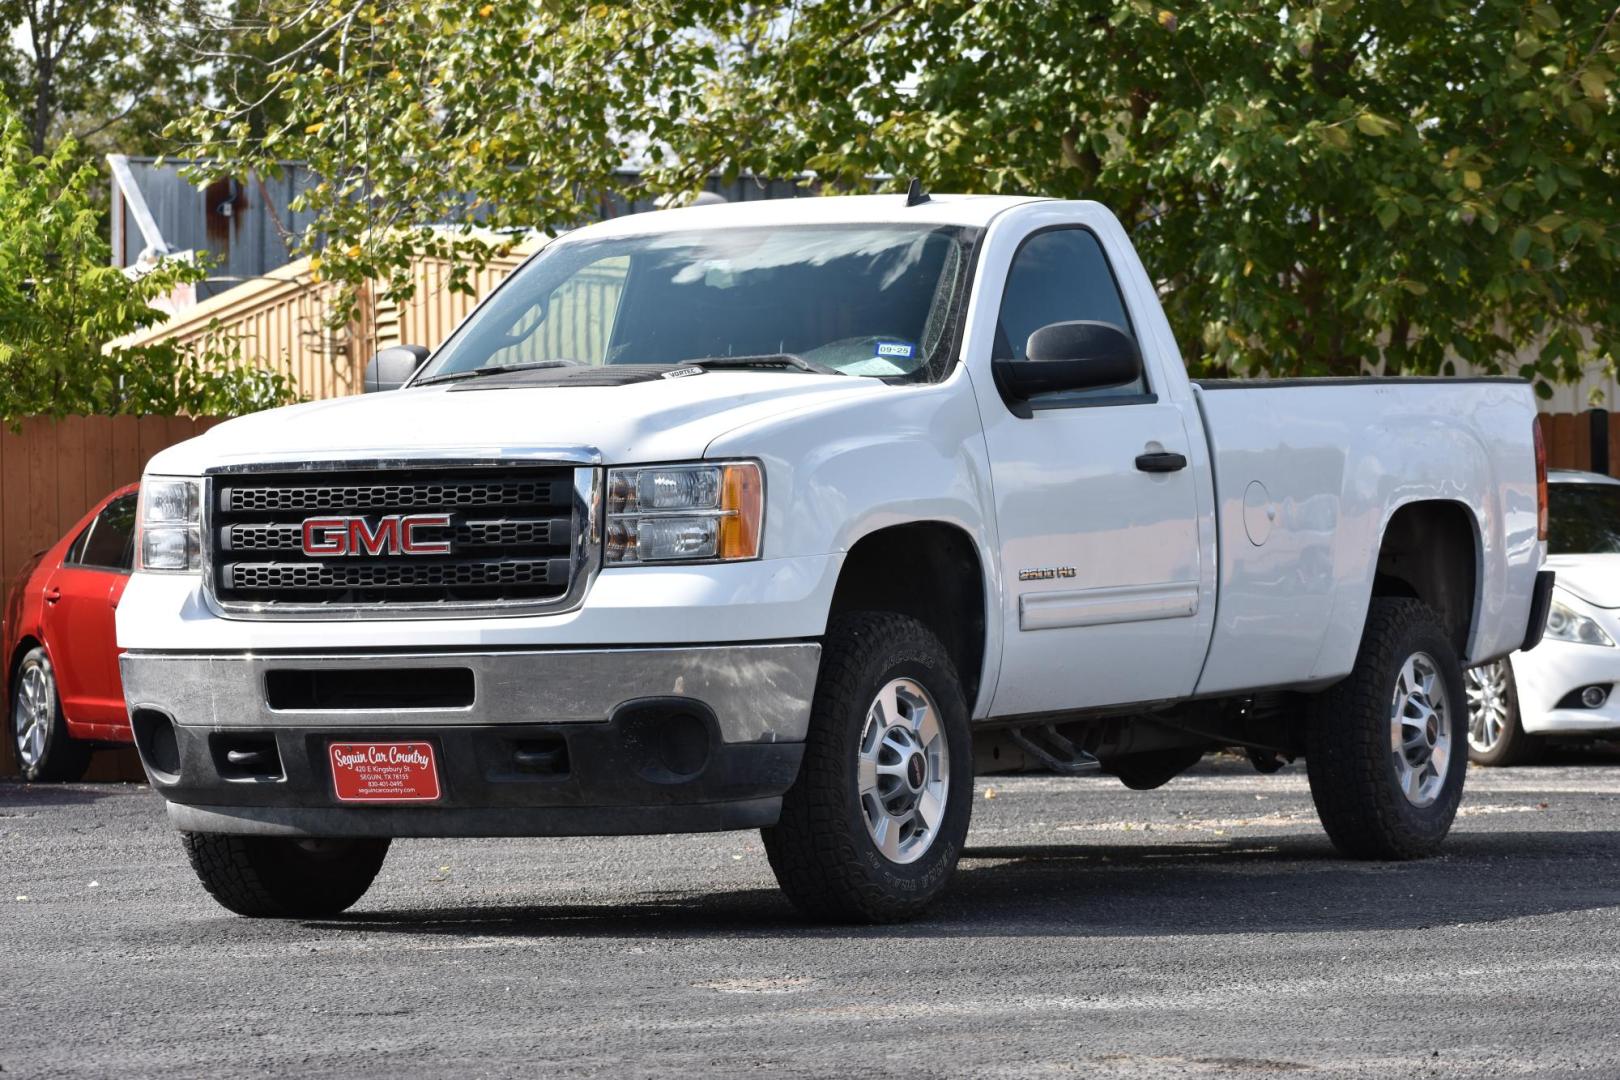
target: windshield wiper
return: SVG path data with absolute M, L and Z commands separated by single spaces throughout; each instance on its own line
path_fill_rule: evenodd
M 709 369 L 788 368 L 819 374 L 840 375 L 845 373 L 828 366 L 811 361 L 790 353 L 776 353 L 738 356 L 721 356 L 701 358 L 683 362 L 683 366 L 694 366 Z
M 467 370 L 442 374 L 418 380 L 410 385 L 414 387 L 523 371 L 550 369 L 564 367 L 581 366 L 582 362 L 569 358 L 480 367 Z

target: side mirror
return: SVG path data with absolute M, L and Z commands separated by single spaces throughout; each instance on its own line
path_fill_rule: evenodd
M 363 391 L 367 393 L 399 389 L 429 356 L 430 350 L 418 345 L 401 345 L 386 348 L 377 353 L 367 364 L 364 372 Z
M 1026 402 L 1037 394 L 1068 390 L 1096 389 L 1129 384 L 1140 378 L 1142 367 L 1141 355 L 1133 339 L 1115 324 L 1097 321 L 1066 321 L 1043 326 L 1030 335 L 1026 347 L 1026 360 L 997 359 L 991 364 L 996 384 L 1009 404 Z M 1018 415 L 1029 415 L 1026 405 L 1021 410 Z

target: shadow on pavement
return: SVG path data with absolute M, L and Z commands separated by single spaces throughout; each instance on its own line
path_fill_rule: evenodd
M 924 920 L 899 926 L 833 927 L 808 924 L 772 889 L 682 894 L 621 905 L 477 906 L 361 913 L 312 925 L 325 929 L 424 935 L 542 937 L 798 936 L 835 938 L 989 936 L 1151 936 L 1423 929 L 1592 909 L 1620 905 L 1620 886 L 1612 869 L 1620 855 L 1620 834 L 1605 832 L 1519 832 L 1453 836 L 1441 858 L 1409 863 L 1361 863 L 1339 859 L 1320 835 L 1153 845 L 1048 845 L 969 848 L 954 884 L 938 908 Z

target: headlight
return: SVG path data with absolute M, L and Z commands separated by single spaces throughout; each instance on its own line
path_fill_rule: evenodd
M 705 562 L 747 560 L 759 557 L 763 514 L 763 484 L 760 466 L 752 462 L 611 469 L 608 473 L 605 564 L 626 565 L 655 562 Z
M 1615 647 L 1615 641 L 1596 621 L 1575 611 L 1567 606 L 1555 600 L 1550 607 L 1545 633 L 1547 637 L 1564 641 L 1610 647 Z
M 189 572 L 199 570 L 201 565 L 199 483 L 192 479 L 152 478 L 143 481 L 140 489 L 136 545 L 136 569 L 146 571 Z

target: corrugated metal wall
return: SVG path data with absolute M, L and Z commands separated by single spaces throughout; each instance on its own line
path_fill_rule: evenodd
M 199 300 L 218 295 L 245 281 L 261 277 L 290 263 L 286 236 L 303 232 L 313 215 L 287 209 L 295 196 L 316 181 L 311 171 L 300 163 L 285 163 L 280 177 L 221 181 L 201 187 L 183 179 L 180 171 L 197 163 L 193 161 L 131 157 L 120 158 L 137 192 L 122 193 L 114 180 L 113 264 L 120 267 L 134 264 L 146 244 L 131 206 L 131 197 L 143 198 L 159 232 L 173 251 L 211 252 L 215 260 L 210 281 L 198 289 Z M 712 177 L 705 189 L 734 202 L 797 197 L 813 193 L 790 181 L 759 181 L 745 177 L 728 183 Z M 656 209 L 652 199 L 639 199 L 629 203 L 616 196 L 601 201 L 596 216 L 609 218 Z M 636 173 L 625 170 L 619 178 L 626 185 L 635 183 Z
M 245 183 L 229 180 L 200 187 L 182 178 L 179 171 L 194 162 L 166 160 L 159 166 L 153 159 L 127 158 L 127 167 L 160 232 L 173 250 L 207 252 L 215 258 L 209 281 L 198 288 L 198 299 L 220 294 L 240 281 L 259 277 L 290 262 L 283 230 L 297 232 L 306 227 L 312 216 L 287 209 L 293 198 L 313 181 L 307 167 L 289 163 L 279 178 L 251 178 Z M 115 190 L 114 209 L 122 220 L 115 222 L 113 262 L 120 267 L 134 264 L 145 243 L 128 200 Z

